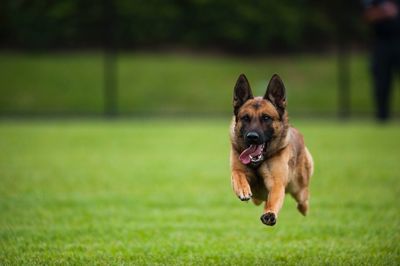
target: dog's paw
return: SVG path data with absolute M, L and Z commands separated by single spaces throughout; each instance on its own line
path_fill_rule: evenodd
M 260 217 L 260 221 L 261 220 L 263 224 L 267 225 L 272 226 L 276 224 L 276 216 L 275 214 L 271 212 L 268 212 L 264 214 Z
M 237 187 L 235 188 L 235 192 L 238 198 L 242 201 L 247 201 L 251 199 L 252 195 L 252 193 L 249 185 L 242 185 L 241 187 Z
M 249 194 L 247 194 L 238 196 L 238 198 L 242 201 L 249 201 L 251 199 L 252 195 L 251 193 Z
M 251 199 L 252 195 L 251 189 L 249 184 L 246 179 L 246 177 L 243 173 L 237 172 L 233 172 L 232 175 L 232 186 L 234 191 L 238 198 L 242 201 L 247 201 Z

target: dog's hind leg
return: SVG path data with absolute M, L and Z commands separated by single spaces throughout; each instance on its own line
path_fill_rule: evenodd
M 298 190 L 291 194 L 296 199 L 297 203 L 298 203 L 297 208 L 305 217 L 307 213 L 309 206 L 309 190 L 308 188 L 309 182 L 314 170 L 313 167 L 313 160 L 311 155 L 306 147 L 305 146 L 305 151 L 303 159 L 304 161 L 303 165 L 300 171 L 301 176 L 300 176 L 299 180 L 300 186 Z
M 303 188 L 296 192 L 297 193 L 292 193 L 292 195 L 297 202 L 297 208 L 305 217 L 307 213 L 309 205 L 308 202 L 309 198 L 309 194 L 308 187 L 303 187 Z

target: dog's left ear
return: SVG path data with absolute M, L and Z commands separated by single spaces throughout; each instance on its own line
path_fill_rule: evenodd
M 265 99 L 269 100 L 278 110 L 278 111 L 283 113 L 286 107 L 286 97 L 285 88 L 283 82 L 279 76 L 280 75 L 274 74 L 271 79 L 268 85 L 264 98 Z

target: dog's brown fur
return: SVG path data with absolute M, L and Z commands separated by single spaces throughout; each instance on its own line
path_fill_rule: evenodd
M 269 82 L 266 93 L 264 97 L 253 97 L 250 86 L 244 74 L 240 75 L 235 87 L 233 104 L 234 110 L 234 115 L 231 125 L 230 137 L 231 141 L 231 152 L 230 156 L 232 176 L 231 175 L 233 189 L 236 195 L 242 200 L 248 201 L 251 197 L 256 206 L 265 201 L 264 210 L 261 220 L 265 225 L 274 225 L 284 200 L 285 193 L 290 193 L 298 203 L 297 208 L 305 216 L 308 210 L 309 191 L 308 187 L 310 178 L 313 172 L 313 161 L 311 155 L 305 146 L 303 137 L 299 131 L 289 125 L 286 104 L 285 89 L 283 83 L 278 75 L 274 75 Z M 256 165 L 245 165 L 239 160 L 239 156 L 247 147 L 244 135 L 246 131 L 257 130 L 265 135 L 266 141 L 263 153 L 264 159 Z

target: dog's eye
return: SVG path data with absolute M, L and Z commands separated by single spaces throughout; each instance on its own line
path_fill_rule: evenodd
M 242 118 L 243 121 L 248 122 L 251 120 L 249 116 L 248 115 L 244 115 Z
M 262 118 L 262 120 L 266 122 L 272 120 L 270 119 L 272 118 L 267 115 L 263 115 Z

